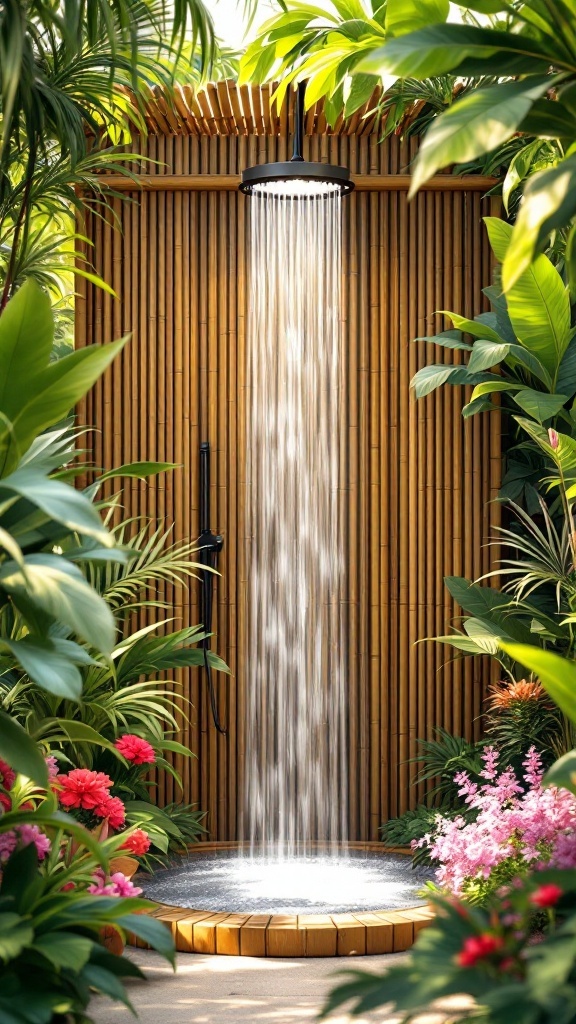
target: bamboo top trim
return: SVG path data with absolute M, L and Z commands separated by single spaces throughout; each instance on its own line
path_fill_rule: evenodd
M 278 83 L 259 85 L 240 85 L 231 79 L 207 84 L 204 88 L 196 90 L 190 85 L 179 85 L 170 101 L 158 86 L 152 90 L 144 111 L 149 133 L 154 135 L 257 136 L 270 135 L 285 136 L 293 131 L 293 104 L 288 105 L 288 97 L 279 111 L 270 101 Z M 305 119 L 305 134 L 310 135 L 367 135 L 378 129 L 378 120 L 373 111 L 382 91 L 379 86 L 367 102 L 349 118 L 340 117 L 333 129 L 327 125 L 323 100 L 318 101 L 307 111 Z
M 238 189 L 241 176 L 233 174 L 160 174 L 138 175 L 134 178 L 119 174 L 100 175 L 100 180 L 109 188 L 122 192 L 147 191 L 234 191 Z M 421 188 L 427 191 L 477 191 L 486 192 L 495 186 L 497 179 L 492 177 L 477 175 L 459 176 L 448 174 L 440 174 L 430 179 Z M 359 174 L 351 176 L 358 191 L 409 191 L 411 176 L 407 174 L 382 175 Z

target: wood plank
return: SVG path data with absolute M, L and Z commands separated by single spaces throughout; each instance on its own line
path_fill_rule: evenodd
M 394 923 L 385 921 L 375 913 L 356 913 L 353 915 L 366 929 L 366 955 L 372 955 L 388 953 L 393 951 L 394 943 Z
M 305 938 L 304 931 L 298 929 L 298 920 L 296 915 L 273 915 L 270 920 L 266 933 L 266 955 L 272 957 L 303 957 L 305 953 Z
M 305 934 L 305 957 L 320 957 L 335 956 L 337 952 L 337 928 L 329 915 L 325 914 L 298 916 L 298 926 Z
M 393 924 L 393 952 L 397 952 L 407 950 L 412 946 L 414 939 L 414 925 L 409 913 L 405 913 L 397 911 L 389 912 L 377 912 L 376 916 L 385 922 Z
M 243 926 L 250 918 L 250 914 L 231 914 L 225 921 L 217 925 L 216 930 L 216 952 L 219 954 L 240 956 L 240 933 Z
M 261 957 L 266 957 L 266 931 L 272 915 L 266 914 L 257 914 L 249 916 L 247 921 L 242 927 L 240 933 L 240 955 L 244 956 Z
M 219 924 L 226 920 L 230 915 L 224 912 L 222 913 L 215 913 L 198 922 L 193 924 L 193 933 L 192 940 L 195 953 L 216 954 L 216 929 Z
M 337 941 L 337 956 L 346 956 L 365 955 L 366 951 L 366 926 L 356 917 L 352 914 L 340 914 L 336 915 L 331 915 L 333 922 L 337 929 L 338 934 Z
M 134 179 L 122 174 L 111 174 L 101 175 L 99 180 L 111 189 L 122 192 L 153 191 L 236 191 L 240 183 L 240 174 L 225 174 L 205 173 L 200 175 L 188 174 L 137 174 Z M 497 184 L 497 179 L 488 176 L 470 175 L 466 176 L 438 175 L 431 178 L 421 186 L 421 191 L 486 192 Z M 407 192 L 411 184 L 411 174 L 380 175 L 356 174 L 351 176 L 357 191 L 394 191 Z

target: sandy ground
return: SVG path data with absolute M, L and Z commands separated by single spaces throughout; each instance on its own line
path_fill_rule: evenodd
M 335 985 L 335 973 L 347 967 L 362 968 L 378 972 L 406 954 L 343 959 L 266 959 L 179 954 L 176 974 L 156 953 L 131 949 L 128 954 L 146 971 L 147 983 L 133 982 L 129 984 L 130 997 L 142 1024 L 273 1024 L 306 1024 L 315 1020 L 327 993 Z M 135 1019 L 127 1009 L 108 1000 L 98 999 L 91 1006 L 96 1024 L 124 1024 Z M 329 1019 L 331 1024 L 398 1024 L 400 1016 L 376 1011 L 361 1018 L 353 1018 L 341 1011 Z M 431 1011 L 421 1016 L 417 1024 L 443 1024 L 447 1019 L 445 1013 Z M 464 1006 L 459 998 L 448 1003 L 453 1010 Z

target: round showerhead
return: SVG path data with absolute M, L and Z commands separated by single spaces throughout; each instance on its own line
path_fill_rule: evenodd
M 348 169 L 342 166 L 324 164 L 295 159 L 289 161 L 264 164 L 251 167 L 243 171 L 240 189 L 245 194 L 258 197 L 275 196 L 288 199 L 315 198 L 326 198 L 346 195 L 353 190 L 355 184 L 350 180 Z
M 292 159 L 288 161 L 263 164 L 248 168 L 243 171 L 239 188 L 244 194 L 261 198 L 272 196 L 282 199 L 312 199 L 333 198 L 349 194 L 354 188 L 354 184 L 350 179 L 348 167 L 307 161 L 302 157 L 302 145 L 304 130 L 304 100 L 306 84 L 302 82 L 298 87 L 296 98 L 294 146 Z

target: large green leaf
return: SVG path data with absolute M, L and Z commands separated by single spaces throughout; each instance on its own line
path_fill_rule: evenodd
M 405 34 L 432 24 L 445 22 L 449 12 L 449 0 L 387 0 L 385 20 L 385 25 L 387 36 L 391 37 Z
M 73 642 L 56 638 L 29 635 L 19 640 L 3 639 L 0 643 L 0 648 L 4 645 L 8 648 L 23 670 L 33 682 L 50 693 L 70 700 L 79 701 L 82 690 L 82 677 L 77 667 L 77 663 L 85 663 L 84 658 L 87 654 L 81 647 Z
M 31 380 L 39 368 L 48 364 L 53 343 L 54 325 L 50 299 L 32 278 L 26 281 L 9 302 L 0 317 L 0 410 L 12 420 L 29 397 Z
M 552 231 L 567 226 L 576 214 L 576 153 L 561 161 L 556 167 L 533 175 L 524 192 L 524 197 L 510 242 L 503 268 L 503 284 L 507 291 L 515 285 L 530 265 L 536 253 L 543 248 Z
M 105 546 L 112 547 L 114 542 L 110 534 L 104 526 L 97 510 L 87 497 L 69 485 L 46 476 L 33 467 L 24 466 L 0 480 L 0 497 L 5 492 L 18 495 L 40 508 L 52 519 L 64 525 L 71 530 L 93 537 Z
M 58 555 L 39 554 L 26 557 L 26 575 L 15 562 L 7 561 L 0 568 L 0 586 L 16 599 L 21 596 L 30 600 L 48 614 L 69 626 L 72 630 L 98 650 L 109 654 L 114 646 L 115 628 L 113 615 L 105 601 L 91 588 L 78 568 Z
M 175 965 L 175 955 L 174 944 L 170 932 L 163 923 L 147 916 L 129 914 L 116 917 L 116 923 L 130 933 L 134 934 L 153 948 L 171 963 Z
M 477 340 L 473 347 L 472 353 L 468 363 L 468 368 L 469 372 L 477 372 L 490 369 L 498 364 L 506 358 L 510 351 L 511 345 L 491 341 Z
M 545 775 L 543 780 L 545 785 L 553 785 L 567 789 L 576 795 L 576 751 L 572 750 L 560 757 L 552 766 Z
M 58 970 L 70 970 L 78 974 L 89 960 L 93 944 L 91 940 L 78 934 L 62 931 L 52 931 L 35 939 L 30 949 L 38 953 L 46 959 Z
M 519 74 L 547 74 L 552 58 L 546 48 L 536 40 L 493 29 L 454 24 L 430 26 L 393 39 L 366 55 L 358 65 L 357 70 L 382 76 L 393 75 L 403 78 L 429 79 L 461 70 L 464 75 L 501 75 L 504 69 L 508 76 Z
M 25 948 L 31 944 L 34 936 L 33 928 L 29 920 L 23 918 L 20 914 L 4 911 L 0 915 L 0 960 L 5 964 L 19 956 Z
M 40 749 L 18 722 L 0 710 L 0 756 L 16 771 L 21 773 L 31 779 L 38 785 L 46 788 L 48 784 L 48 773 L 46 763 Z
M 440 313 L 450 318 L 455 328 L 462 332 L 470 334 L 477 339 L 490 340 L 497 344 L 502 344 L 504 340 L 497 332 L 494 328 L 479 318 L 472 320 L 453 312 L 441 309 Z
M 546 256 L 540 255 L 516 281 L 507 293 L 509 315 L 516 335 L 520 342 L 536 355 L 554 379 L 572 336 L 569 292 L 557 270 Z M 510 225 L 497 218 L 487 217 L 485 221 L 493 250 L 500 263 L 505 259 L 513 230 Z
M 560 709 L 572 722 L 576 723 L 576 663 L 554 653 L 529 646 L 506 643 L 502 643 L 502 649 L 516 661 L 523 665 L 536 675 L 550 696 Z
M 170 471 L 178 468 L 178 464 L 174 463 L 160 462 L 149 462 L 141 461 L 124 465 L 102 473 L 98 478 L 98 483 L 111 479 L 121 478 L 146 479 L 151 476 Z
M 466 163 L 504 143 L 512 137 L 525 117 L 534 101 L 550 87 L 550 77 L 545 75 L 516 82 L 502 83 L 492 87 L 473 90 L 455 103 L 433 121 L 425 135 L 414 165 L 410 190 L 411 196 L 431 177 L 440 169 L 455 163 Z
M 23 398 L 20 410 L 13 420 L 15 439 L 5 454 L 2 472 L 12 469 L 20 455 L 24 453 L 38 434 L 67 415 L 98 379 L 128 340 L 128 336 L 104 346 L 90 346 L 78 350 L 52 363 L 32 380 L 32 385 Z
M 541 423 L 545 422 L 556 416 L 568 400 L 566 395 L 550 395 L 527 388 L 522 388 L 513 397 L 514 401 L 519 405 L 521 409 L 534 419 Z
M 488 374 L 470 374 L 466 366 L 454 366 L 443 364 L 433 364 L 421 368 L 411 380 L 410 385 L 414 389 L 417 398 L 425 397 L 439 387 L 446 383 L 453 385 L 473 385 L 488 378 Z

